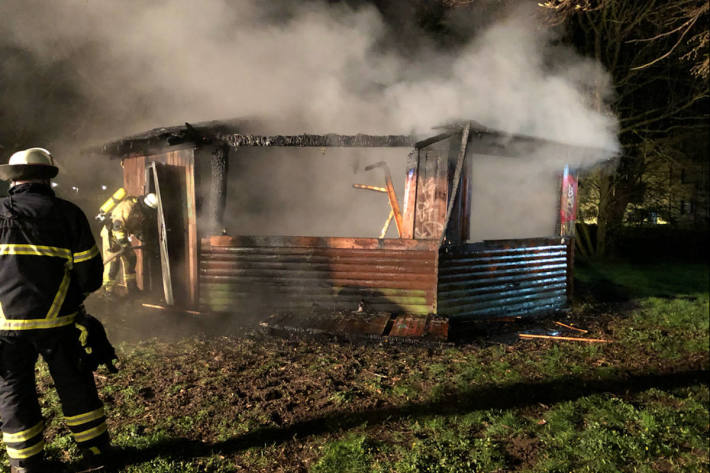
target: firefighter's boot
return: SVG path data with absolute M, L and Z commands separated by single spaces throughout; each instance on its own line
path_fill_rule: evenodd
M 103 458 L 100 458 L 96 457 L 84 457 L 75 470 L 74 469 L 75 473 L 107 473 L 111 471 L 108 467 L 106 463 Z
M 139 290 L 137 284 L 136 278 L 134 273 L 131 278 L 127 278 L 126 283 L 126 294 L 129 296 L 135 296 L 139 294 Z
M 82 451 L 82 458 L 75 471 L 77 473 L 88 473 L 92 472 L 101 473 L 109 473 L 114 471 L 117 457 L 120 453 L 116 448 L 109 445 L 94 447 Z
M 17 467 L 11 466 L 10 472 L 13 473 L 49 473 L 49 470 L 39 466 L 35 467 L 25 468 L 27 467 Z
M 66 467 L 58 462 L 41 461 L 34 464 L 21 467 L 17 466 L 10 466 L 10 473 L 58 473 L 67 472 Z
M 12 473 L 47 473 L 50 471 L 40 465 L 33 467 L 19 467 L 11 466 L 10 471 Z

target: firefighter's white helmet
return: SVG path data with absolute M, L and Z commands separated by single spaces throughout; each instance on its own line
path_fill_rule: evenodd
M 54 177 L 58 174 L 58 169 L 55 165 L 54 160 L 50 152 L 43 148 L 36 147 L 16 152 L 10 158 L 8 164 L 0 165 L 0 179 L 7 180 L 49 179 Z
M 143 199 L 143 203 L 148 207 L 152 209 L 157 209 L 158 205 L 158 201 L 157 197 L 155 193 L 150 193 L 146 195 L 145 195 Z

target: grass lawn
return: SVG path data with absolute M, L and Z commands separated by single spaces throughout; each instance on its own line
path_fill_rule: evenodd
M 476 337 L 466 344 L 415 344 L 370 340 L 342 340 L 327 336 L 273 336 L 257 331 L 243 335 L 188 337 L 169 342 L 154 339 L 120 344 L 122 366 L 118 376 L 100 372 L 95 376 L 109 414 L 109 425 L 116 445 L 134 448 L 121 472 L 299 472 L 322 473 L 375 472 L 709 472 L 708 307 L 708 271 L 705 265 L 676 264 L 639 266 L 608 264 L 577 268 L 577 298 L 571 312 L 563 318 L 539 320 L 533 328 L 580 336 L 553 323 L 557 320 L 590 331 L 583 336 L 613 340 L 606 344 L 517 339 L 517 331 L 529 330 L 531 325 L 501 324 L 493 338 Z M 76 452 L 61 418 L 57 400 L 44 364 L 37 368 L 44 413 L 49 425 L 46 434 L 49 456 L 69 463 Z

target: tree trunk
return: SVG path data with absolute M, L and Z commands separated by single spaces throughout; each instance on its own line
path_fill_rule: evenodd
M 633 193 L 633 184 L 619 178 L 619 170 L 614 171 L 602 169 L 599 176 L 600 198 L 598 212 L 597 238 L 595 252 L 595 256 L 600 257 L 608 256 L 614 254 L 623 223 L 625 210 Z
M 607 248 L 607 230 L 609 223 L 609 216 L 610 202 L 612 198 L 612 184 L 613 178 L 606 170 L 601 170 L 599 178 L 599 200 L 596 239 L 595 255 L 600 257 L 605 255 Z

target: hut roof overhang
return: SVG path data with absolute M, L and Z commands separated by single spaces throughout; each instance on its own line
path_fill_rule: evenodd
M 509 133 L 488 128 L 474 121 L 463 121 L 436 128 L 439 133 L 434 136 L 424 138 L 413 135 L 322 134 L 274 135 L 247 133 L 243 131 L 253 129 L 252 121 L 241 119 L 230 119 L 204 122 L 157 128 L 82 150 L 82 155 L 115 159 L 158 153 L 173 147 L 196 147 L 210 145 L 225 145 L 232 148 L 251 147 L 391 147 L 423 148 L 461 132 L 466 124 L 470 124 L 469 140 L 476 143 L 472 147 L 475 152 L 494 155 L 511 156 L 511 150 L 517 155 L 542 146 L 555 148 L 558 153 L 581 153 L 595 161 L 615 156 L 615 151 L 601 148 L 568 144 L 541 138 Z

